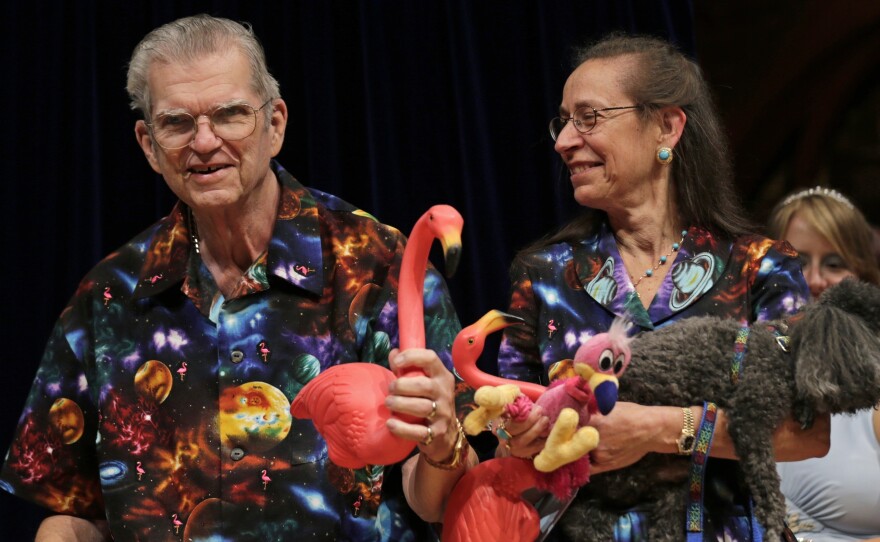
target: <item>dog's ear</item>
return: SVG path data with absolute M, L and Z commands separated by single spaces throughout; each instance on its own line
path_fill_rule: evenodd
M 818 300 L 818 304 L 836 307 L 859 318 L 876 333 L 880 333 L 880 287 L 854 278 L 848 278 L 825 290 Z
M 847 307 L 859 309 L 853 314 L 828 302 L 810 304 L 805 310 L 802 317 L 791 330 L 791 348 L 793 357 L 797 401 L 799 406 L 798 417 L 802 423 L 808 421 L 809 413 L 843 413 L 871 407 L 880 402 L 880 341 L 875 330 L 861 318 L 867 307 L 859 302 Z

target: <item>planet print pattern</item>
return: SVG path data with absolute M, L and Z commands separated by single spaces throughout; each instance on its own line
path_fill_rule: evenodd
M 108 520 L 115 540 L 423 540 L 432 536 L 431 527 L 416 516 L 404 501 L 399 466 L 369 465 L 362 469 L 345 469 L 333 464 L 312 421 L 292 419 L 289 405 L 303 387 L 326 368 L 355 361 L 387 365 L 388 352 L 398 344 L 396 290 L 405 237 L 335 196 L 304 187 L 277 163 L 272 165 L 283 191 L 269 250 L 256 259 L 228 298 L 222 295 L 198 255 L 191 249 L 186 206 L 179 202 L 170 214 L 109 255 L 85 276 L 53 329 L 0 476 L 0 488 L 61 513 Z M 451 368 L 449 348 L 460 327 L 444 279 L 431 267 L 425 281 L 426 344 Z

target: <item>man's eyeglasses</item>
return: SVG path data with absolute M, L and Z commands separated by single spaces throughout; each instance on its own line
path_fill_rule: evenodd
M 564 128 L 567 122 L 571 121 L 577 131 L 581 133 L 588 133 L 594 129 L 601 112 L 607 111 L 640 108 L 642 105 L 633 105 L 629 106 L 624 106 L 610 107 L 598 109 L 590 106 L 585 106 L 578 108 L 569 118 L 556 117 L 551 120 L 549 124 L 549 130 L 552 138 L 555 142 L 559 135 Z
M 222 105 L 208 112 L 195 116 L 185 112 L 164 113 L 155 117 L 152 123 L 146 123 L 150 129 L 155 142 L 161 147 L 167 150 L 176 150 L 187 146 L 194 140 L 197 129 L 198 121 L 201 117 L 206 117 L 215 135 L 225 141 L 235 141 L 244 139 L 250 136 L 255 130 L 257 118 L 257 112 L 274 100 L 269 98 L 260 108 L 255 108 L 246 103 L 226 105 Z

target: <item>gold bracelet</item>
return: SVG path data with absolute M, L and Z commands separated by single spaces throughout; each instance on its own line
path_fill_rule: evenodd
M 463 429 L 457 417 L 455 421 L 457 427 L 458 435 L 450 457 L 440 463 L 429 458 L 426 454 L 422 454 L 426 462 L 431 466 L 438 469 L 450 471 L 458 469 L 466 460 L 469 454 L 470 449 Z

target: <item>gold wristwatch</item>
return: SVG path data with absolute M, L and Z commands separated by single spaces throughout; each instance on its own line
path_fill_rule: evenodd
M 688 455 L 692 454 L 696 443 L 695 430 L 695 418 L 693 412 L 688 406 L 682 409 L 683 419 L 683 425 L 681 433 L 676 443 L 678 448 L 678 453 L 682 455 Z
M 438 469 L 451 471 L 459 468 L 466 460 L 469 454 L 470 448 L 461 424 L 456 417 L 456 425 L 458 433 L 457 438 L 451 456 L 445 460 L 441 462 L 434 461 L 424 454 L 424 458 L 429 465 Z

